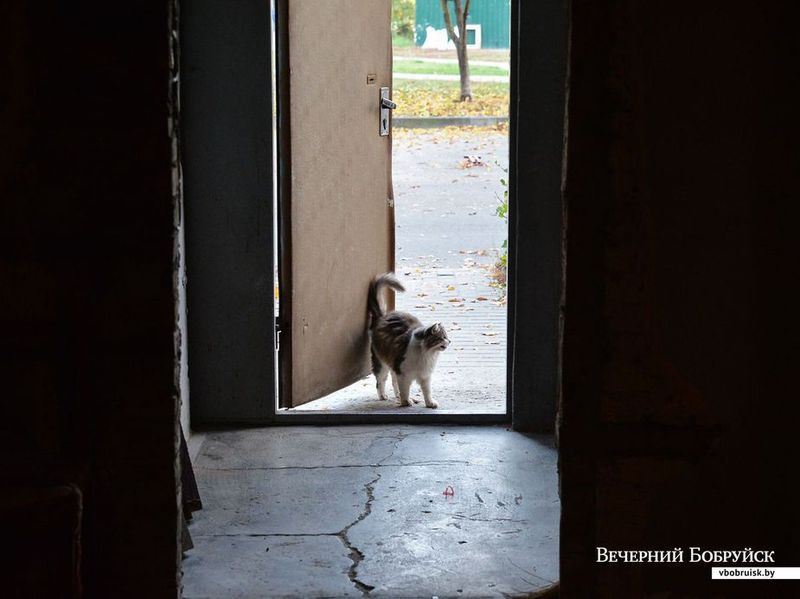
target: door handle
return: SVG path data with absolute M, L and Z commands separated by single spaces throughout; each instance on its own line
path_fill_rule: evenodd
M 388 136 L 390 131 L 390 110 L 396 109 L 397 105 L 389 97 L 389 87 L 380 87 L 380 93 L 379 128 L 380 136 Z

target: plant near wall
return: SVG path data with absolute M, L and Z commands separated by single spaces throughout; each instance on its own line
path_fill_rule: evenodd
M 494 286 L 498 287 L 505 294 L 507 283 L 508 253 L 508 238 L 503 240 L 500 250 L 502 251 L 494 265 L 491 275 L 494 280 Z M 498 195 L 498 205 L 496 209 L 496 215 L 500 218 L 507 224 L 508 220 L 509 200 L 508 183 L 505 178 L 501 178 L 500 182 L 504 189 L 501 197 Z M 508 174 L 508 169 L 501 167 L 504 173 Z

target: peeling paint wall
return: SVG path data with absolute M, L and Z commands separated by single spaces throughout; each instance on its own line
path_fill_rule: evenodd
M 178 284 L 177 317 L 177 326 L 180 334 L 179 357 L 180 422 L 188 442 L 192 433 L 190 415 L 190 391 L 187 340 L 188 335 L 187 326 L 186 277 L 185 242 L 182 203 L 180 213 L 180 225 L 177 232 L 178 238 L 177 246 L 178 260 L 177 274 Z
M 175 348 L 176 356 L 176 384 L 179 390 L 180 408 L 179 420 L 187 441 L 191 438 L 190 401 L 190 393 L 188 369 L 188 341 L 186 285 L 187 286 L 185 226 L 180 126 L 180 32 L 179 9 L 177 0 L 170 2 L 170 88 L 169 103 L 170 117 L 169 122 L 172 159 L 172 187 L 174 211 L 174 279 L 173 284 L 175 296 L 176 332 Z

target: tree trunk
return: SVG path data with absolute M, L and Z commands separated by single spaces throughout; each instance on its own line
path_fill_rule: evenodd
M 472 99 L 471 83 L 469 71 L 469 65 L 468 61 L 466 39 L 462 36 L 462 43 L 456 46 L 459 67 L 460 79 L 460 88 L 461 86 L 460 97 L 460 101 L 471 101 Z
M 460 98 L 461 101 L 472 101 L 471 83 L 469 73 L 469 66 L 467 52 L 467 40 L 466 29 L 469 10 L 470 0 L 466 0 L 462 8 L 461 0 L 453 0 L 454 2 L 458 29 L 458 36 L 455 32 L 448 6 L 448 0 L 440 0 L 442 10 L 448 35 L 455 45 L 458 61 L 460 77 L 460 85 L 461 89 Z

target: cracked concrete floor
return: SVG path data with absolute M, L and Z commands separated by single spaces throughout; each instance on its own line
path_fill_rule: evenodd
M 558 525 L 560 510 L 557 492 L 556 453 L 549 435 L 524 435 L 496 426 L 470 427 L 399 425 L 337 427 L 279 427 L 207 433 L 194 463 L 204 507 L 189 525 L 195 545 L 184 561 L 184 598 L 289 597 L 521 597 L 558 579 Z

